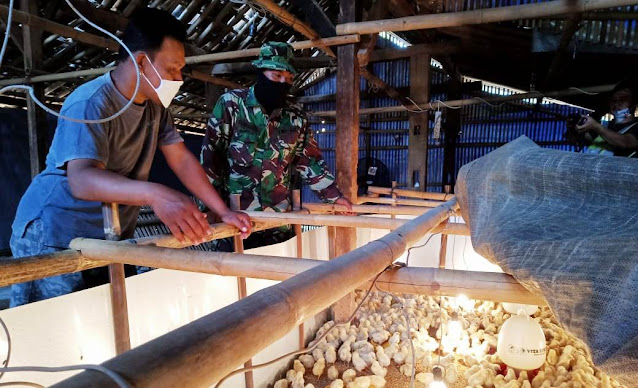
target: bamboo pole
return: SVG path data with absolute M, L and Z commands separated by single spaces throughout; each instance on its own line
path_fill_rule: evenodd
M 542 92 L 538 91 L 535 92 L 521 93 L 505 96 L 481 98 L 472 98 L 460 100 L 452 100 L 440 102 L 438 101 L 422 102 L 418 104 L 422 111 L 445 109 L 446 105 L 450 107 L 455 107 L 480 104 L 487 102 L 495 104 L 503 102 L 531 99 L 554 98 L 583 94 L 583 92 L 588 93 L 605 93 L 611 91 L 615 85 L 603 85 L 587 87 L 574 87 L 567 89 L 555 91 Z M 364 115 L 384 113 L 401 112 L 407 110 L 402 105 L 374 108 L 361 108 L 358 114 Z M 336 116 L 336 111 L 308 111 L 308 115 L 320 117 L 332 117 Z
M 18 260 L 14 259 L 0 259 L 0 287 L 2 287 L 57 275 L 82 271 L 83 270 L 106 266 L 110 263 L 105 260 L 99 260 L 89 259 L 82 256 L 77 252 L 72 250 L 66 250 L 48 254 L 26 257 L 22 257 Z
M 239 300 L 243 299 L 248 296 L 247 290 L 246 277 L 237 277 L 238 295 Z M 242 238 L 240 235 L 234 235 L 233 238 L 234 252 L 237 254 L 244 254 L 244 246 Z M 241 198 L 239 194 L 230 194 L 230 206 L 232 210 L 237 211 L 241 210 Z M 254 384 L 253 371 L 248 371 L 244 373 L 246 388 L 253 388 Z M 244 364 L 244 367 L 248 368 L 252 366 L 252 359 L 248 359 Z
M 401 226 L 406 222 L 405 220 L 358 216 L 324 215 L 293 213 L 257 212 L 246 212 L 252 219 L 262 221 L 269 221 L 274 220 L 291 224 L 319 226 L 329 226 L 362 228 L 383 229 L 393 230 Z
M 345 23 L 336 25 L 336 31 L 338 35 L 351 34 L 371 34 L 386 31 L 407 31 L 489 23 L 525 19 L 533 19 L 556 15 L 579 13 L 600 9 L 634 5 L 636 0 L 556 0 L 547 2 L 503 7 L 481 9 L 461 12 L 419 15 L 392 19 Z
M 448 200 L 454 197 L 453 195 L 442 193 L 424 192 L 402 189 L 368 186 L 368 193 L 372 193 L 389 195 L 394 193 L 399 196 L 413 198 L 433 200 L 442 201 Z
M 391 204 L 395 203 L 399 205 L 404 205 L 426 207 L 434 208 L 443 202 L 439 201 L 431 201 L 416 199 L 397 199 L 376 197 L 366 196 L 358 196 L 358 203 L 366 203 L 366 202 L 382 204 Z
M 380 214 L 411 215 L 421 215 L 429 209 L 423 207 L 401 206 L 396 207 L 380 205 L 352 205 L 352 212 L 355 213 Z M 302 208 L 312 214 L 329 214 L 339 212 L 346 212 L 349 210 L 343 205 L 330 204 L 320 203 L 305 203 Z
M 205 387 L 221 379 L 252 356 L 296 327 L 299 323 L 321 311 L 379 273 L 424 235 L 448 217 L 457 208 L 456 201 L 452 200 L 410 222 L 393 232 L 379 239 L 322 264 L 278 284 L 259 291 L 242 300 L 199 319 L 101 364 L 125 378 L 135 387 Z M 86 371 L 63 381 L 57 387 L 111 386 L 113 382 L 96 371 Z
M 43 75 L 27 78 L 16 78 L 0 81 L 0 86 L 28 83 L 31 84 L 41 82 L 46 82 L 78 78 L 83 77 L 98 76 L 110 71 L 115 67 L 103 67 L 91 69 Z M 207 54 L 186 57 L 186 63 L 191 64 L 206 63 L 224 61 L 230 59 L 258 56 L 260 48 Z M 314 47 L 323 47 L 333 45 L 338 45 L 355 43 L 359 41 L 359 35 L 347 35 L 335 37 L 309 40 L 292 43 L 293 48 L 299 50 Z M 221 86 L 233 87 L 235 84 L 229 81 L 205 73 L 207 82 L 215 83 L 217 81 L 222 84 Z M 186 75 L 199 79 L 203 78 L 202 73 L 194 71 Z M 0 5 L 0 12 L 5 7 Z
M 74 250 L 66 250 L 50 254 L 19 258 L 21 260 L 9 259 L 0 259 L 0 287 L 10 286 L 11 285 L 57 275 L 82 271 L 83 270 L 106 266 L 109 264 L 109 261 L 98 259 L 84 257 Z M 437 233 L 470 236 L 469 228 L 464 224 L 452 223 L 443 223 L 433 229 L 431 233 Z M 129 260 L 125 263 L 144 266 L 155 267 L 153 263 L 144 263 Z M 334 250 L 329 237 L 330 249 L 330 254 L 334 255 Z M 155 244 L 137 244 L 140 246 L 152 246 Z M 330 236 L 330 230 L 336 227 L 328 227 L 329 236 Z
M 131 349 L 129 325 L 124 264 L 120 263 L 111 263 L 108 267 L 110 286 L 110 293 L 113 318 L 115 346 L 116 354 L 121 354 Z M 118 203 L 102 203 L 102 209 L 105 237 L 107 241 L 119 241 L 121 237 L 121 230 Z
M 44 31 L 70 38 L 76 41 L 111 50 L 112 51 L 118 51 L 119 45 L 111 39 L 106 38 L 95 35 L 61 24 L 27 13 L 13 9 L 13 23 L 17 23 L 35 27 Z M 0 5 L 0 16 L 5 17 L 8 15 L 9 8 L 4 5 Z
M 210 274 L 282 281 L 326 263 L 322 260 L 301 259 L 262 255 L 236 254 L 225 252 L 186 251 L 150 246 L 138 246 L 121 242 L 105 242 L 101 240 L 78 238 L 71 242 L 75 254 L 85 256 L 87 260 L 111 261 L 167 269 Z M 503 273 L 463 271 L 459 270 L 442 270 L 434 268 L 406 267 L 389 271 L 381 275 L 377 283 L 381 289 L 396 293 L 405 293 L 430 295 L 441 292 L 443 296 L 456 296 L 461 293 L 472 299 L 535 304 L 542 304 L 541 299 L 528 291 L 511 276 Z M 369 286 L 369 282 L 362 282 L 357 288 L 366 290 Z
M 194 244 L 191 242 L 179 242 L 176 238 L 169 234 L 163 235 L 126 240 L 135 244 L 146 245 L 153 245 L 174 248 L 185 248 Z M 234 236 L 240 233 L 236 227 L 223 223 L 219 223 L 211 225 L 211 234 L 207 237 L 206 241 L 210 241 Z M 275 220 L 270 221 L 253 221 L 253 232 L 278 227 L 286 224 L 287 223 Z

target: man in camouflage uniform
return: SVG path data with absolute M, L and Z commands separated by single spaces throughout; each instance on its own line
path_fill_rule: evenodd
M 343 196 L 337 187 L 334 176 L 330 173 L 309 127 L 305 113 L 286 99 L 296 71 L 290 63 L 292 56 L 292 47 L 286 43 L 270 42 L 262 46 L 259 57 L 253 63 L 258 72 L 257 84 L 247 89 L 236 89 L 222 95 L 216 105 L 208 124 L 201 154 L 201 162 L 216 190 L 227 200 L 232 195 L 240 195 L 240 210 L 285 212 L 291 210 L 291 182 L 293 173 L 298 172 L 301 177 L 324 202 L 341 204 L 350 208 L 350 201 Z M 293 235 L 290 226 L 255 233 L 244 242 L 246 248 L 272 244 L 286 240 Z

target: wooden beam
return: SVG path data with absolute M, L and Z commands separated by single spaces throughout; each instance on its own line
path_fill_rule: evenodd
M 43 171 L 46 165 L 46 157 L 48 150 L 48 127 L 46 115 L 36 104 L 30 94 L 27 94 L 27 118 L 29 145 L 30 170 L 32 179 L 42 171 Z M 23 58 L 25 74 L 29 76 L 42 65 L 43 54 L 42 47 L 42 31 L 34 26 L 25 24 L 22 26 L 23 48 Z M 38 2 L 30 0 L 20 0 L 20 7 L 22 11 L 28 15 L 35 15 L 38 11 Z M 44 100 L 44 91 L 42 87 L 35 87 L 34 92 L 37 99 Z
M 259 5 L 265 9 L 278 19 L 282 23 L 292 28 L 299 33 L 310 39 L 320 39 L 321 37 L 314 29 L 302 21 L 285 9 L 281 7 L 271 0 L 252 0 L 258 5 Z M 334 53 L 329 47 L 324 47 L 323 50 L 330 56 L 335 57 Z
M 324 68 L 332 68 L 336 67 L 336 59 L 328 56 L 318 56 L 316 57 L 295 57 L 291 62 L 295 69 L 300 70 L 304 70 Z M 212 72 L 213 75 L 242 74 L 251 74 L 255 72 L 255 66 L 250 62 L 232 62 L 228 63 L 218 63 L 214 65 Z
M 370 205 L 352 205 L 352 213 L 373 214 L 377 214 L 388 215 L 392 214 L 397 215 L 420 215 L 429 210 L 422 207 L 398 206 Z M 305 203 L 302 209 L 309 211 L 310 214 L 331 214 L 345 212 L 349 210 L 343 205 L 316 203 Z
M 186 64 L 192 64 L 206 62 L 217 62 L 232 59 L 251 57 L 255 57 L 259 55 L 260 48 L 256 48 L 252 49 L 248 49 L 226 52 L 215 53 L 186 58 Z M 320 38 L 290 43 L 294 50 L 301 50 L 314 47 L 324 47 L 336 45 L 345 45 L 359 42 L 359 35 L 354 34 L 352 35 L 346 35 L 327 38 Z
M 426 188 L 427 180 L 427 148 L 429 125 L 428 116 L 428 112 L 419 113 L 413 112 L 408 113 L 410 123 L 408 141 L 408 167 L 407 175 L 410 188 L 414 190 L 424 192 Z M 419 54 L 410 58 L 410 95 L 419 101 L 429 100 L 430 74 L 430 56 L 426 54 Z
M 358 33 L 363 34 L 377 33 L 383 31 L 406 31 L 476 24 L 481 24 L 523 19 L 533 19 L 548 16 L 591 11 L 600 9 L 634 5 L 636 0 L 557 0 L 548 2 L 520 5 L 441 14 L 411 16 L 399 18 L 373 21 L 341 23 L 337 25 L 337 35 Z
M 323 9 L 317 2 L 316 0 L 290 0 L 291 3 L 295 5 L 304 12 L 304 14 L 312 27 L 320 36 L 325 37 L 336 36 L 336 30 L 334 25 Z
M 375 33 L 361 37 L 361 46 L 359 49 L 357 54 L 359 66 L 363 67 L 368 65 L 369 59 L 371 54 L 374 50 L 379 35 Z M 385 17 L 387 13 L 388 4 L 388 0 L 376 0 L 367 13 L 365 20 L 376 20 Z
M 582 16 L 579 14 L 572 14 L 567 17 L 564 23 L 559 44 L 545 79 L 544 84 L 545 88 L 555 83 L 568 70 L 568 65 L 570 54 L 568 50 L 574 36 L 578 31 L 580 27 L 580 23 Z
M 605 93 L 611 91 L 615 85 L 609 84 L 607 85 L 575 87 L 556 91 L 541 92 L 541 91 L 516 94 L 504 96 L 481 98 L 472 98 L 460 100 L 453 100 L 443 101 L 444 105 L 440 102 L 436 101 L 426 102 L 417 102 L 419 106 L 422 110 L 428 110 L 447 109 L 445 105 L 453 107 L 481 104 L 486 102 L 497 104 L 502 102 L 531 99 L 548 98 L 557 98 L 583 94 L 582 90 L 588 93 Z M 391 107 L 369 108 L 365 108 L 359 109 L 359 114 L 364 115 L 405 111 L 405 108 L 401 106 L 389 106 Z M 320 117 L 336 117 L 336 111 L 307 111 L 308 115 Z
M 13 22 L 17 24 L 21 24 L 29 26 L 36 26 L 41 30 L 66 37 L 80 42 L 107 49 L 115 52 L 119 49 L 119 45 L 115 41 L 72 28 L 61 24 L 50 21 L 46 19 L 17 10 L 13 10 Z M 0 16 L 5 18 L 8 14 L 8 7 L 0 4 Z
M 381 79 L 371 72 L 366 69 L 363 66 L 360 70 L 360 75 L 366 79 L 370 83 L 386 93 L 390 97 L 398 101 L 401 105 L 406 107 L 409 109 L 418 109 L 418 107 L 411 102 L 408 98 L 402 95 L 402 93 Z
M 433 211 L 429 212 L 381 238 L 331 261 L 325 262 L 310 271 L 305 271 L 278 284 L 259 291 L 242 300 L 199 319 L 103 363 L 104 367 L 126 378 L 129 384 L 136 387 L 146 387 L 207 386 L 220 380 L 252 356 L 297 327 L 299 323 L 321 311 L 381 272 L 404 252 L 445 219 L 457 206 L 454 200 Z M 53 387 L 97 387 L 112 386 L 113 382 L 107 377 L 96 371 L 86 371 L 58 383 Z M 303 260 L 291 259 L 296 264 Z M 177 256 L 184 253 L 176 251 Z M 152 255 L 157 256 L 154 249 Z M 192 251 L 196 255 L 201 252 Z
M 359 95 L 360 87 L 359 66 L 357 60 L 357 47 L 353 44 L 338 47 L 337 88 L 338 97 L 336 102 L 337 118 L 336 128 L 337 136 L 340 140 L 336 145 L 336 177 L 339 188 L 345 197 L 351 200 L 355 199 L 358 193 L 357 180 L 358 145 L 359 131 Z M 342 256 L 356 247 L 356 229 L 342 228 L 337 228 L 335 235 L 335 256 Z M 354 298 L 353 294 L 349 294 L 333 307 L 333 317 L 337 322 L 345 321 L 354 308 Z M 340 0 L 339 4 L 340 10 L 339 18 L 340 22 L 351 21 L 355 20 L 357 0 Z

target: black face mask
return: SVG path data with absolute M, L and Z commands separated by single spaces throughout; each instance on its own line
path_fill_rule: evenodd
M 254 89 L 257 100 L 266 110 L 268 114 L 269 114 L 276 109 L 283 107 L 288 93 L 291 87 L 289 83 L 274 82 L 266 77 L 263 72 L 259 72 L 257 82 Z

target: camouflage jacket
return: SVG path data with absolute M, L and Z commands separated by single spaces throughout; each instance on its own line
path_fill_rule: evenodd
M 239 194 L 241 199 L 241 210 L 269 211 L 289 211 L 292 173 L 297 170 L 305 183 L 326 202 L 335 202 L 341 195 L 333 176 L 329 171 L 310 129 L 304 112 L 298 107 L 288 104 L 282 109 L 276 110 L 268 117 L 259 104 L 252 88 L 232 90 L 222 95 L 214 108 L 212 116 L 208 123 L 200 157 L 203 166 L 216 190 L 227 200 L 231 194 Z

